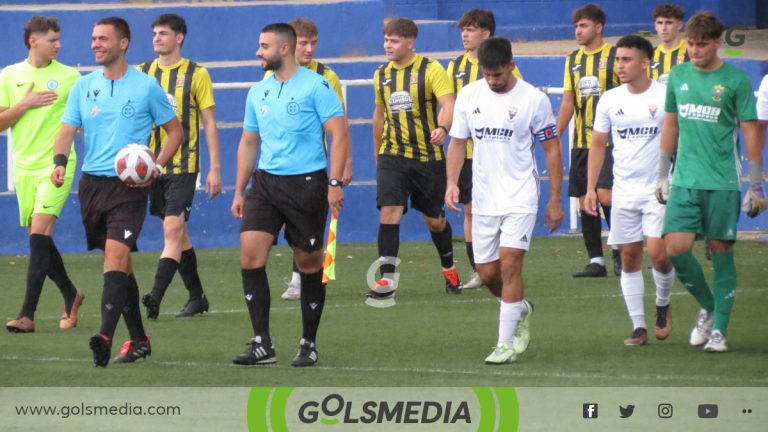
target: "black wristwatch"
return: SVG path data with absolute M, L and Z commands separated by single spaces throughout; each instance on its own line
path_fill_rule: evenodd
M 330 178 L 332 179 L 329 179 L 328 184 L 332 187 L 341 187 L 342 185 L 342 181 L 339 180 L 334 178 Z

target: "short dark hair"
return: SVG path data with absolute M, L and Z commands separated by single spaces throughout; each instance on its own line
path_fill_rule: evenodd
M 31 48 L 29 41 L 29 39 L 32 33 L 46 33 L 49 31 L 60 32 L 60 27 L 57 18 L 44 16 L 32 16 L 24 28 L 24 42 L 27 49 Z
M 416 39 L 418 36 L 418 28 L 413 20 L 406 18 L 394 18 L 387 21 L 384 26 L 383 31 L 384 35 L 394 35 L 406 38 L 411 38 Z
M 603 9 L 597 5 L 592 3 L 589 3 L 575 10 L 572 15 L 572 21 L 574 24 L 581 20 L 586 19 L 604 26 L 606 22 L 606 15 Z
M 273 33 L 280 39 L 289 44 L 291 56 L 295 51 L 296 47 L 297 37 L 296 32 L 292 26 L 286 23 L 272 23 L 262 28 L 261 33 Z
M 167 26 L 174 32 L 186 36 L 187 32 L 187 27 L 185 19 L 181 16 L 177 14 L 172 13 L 168 13 L 157 16 L 152 23 L 152 28 L 159 26 Z
M 119 38 L 124 38 L 129 40 L 130 43 L 131 35 L 130 28 L 128 22 L 122 18 L 118 17 L 107 17 L 101 19 L 96 22 L 96 25 L 110 25 L 114 27 L 117 33 Z
M 462 29 L 468 26 L 475 26 L 481 29 L 489 30 L 491 36 L 495 35 L 495 30 L 496 26 L 493 11 L 476 8 L 468 11 L 461 17 L 457 23 L 457 28 Z
M 503 37 L 491 37 L 482 42 L 478 50 L 478 59 L 480 66 L 484 68 L 493 69 L 507 65 L 513 60 L 511 41 Z
M 616 47 L 619 48 L 632 48 L 636 49 L 640 51 L 649 59 L 653 59 L 654 53 L 654 49 L 650 41 L 641 36 L 635 35 L 628 35 L 623 37 L 617 42 Z
M 685 26 L 686 27 L 685 34 L 686 38 L 691 38 L 697 40 L 707 40 L 720 39 L 725 29 L 723 25 L 715 15 L 709 11 L 702 11 L 697 13 L 689 19 Z
M 304 37 L 309 37 L 318 36 L 318 29 L 314 21 L 308 18 L 299 18 L 291 21 L 288 24 L 292 26 L 296 32 L 297 36 Z
M 652 14 L 652 18 L 656 19 L 660 17 L 665 18 L 673 18 L 677 20 L 682 21 L 684 17 L 684 9 L 678 5 L 669 3 L 662 3 L 664 4 L 659 4 L 653 9 Z

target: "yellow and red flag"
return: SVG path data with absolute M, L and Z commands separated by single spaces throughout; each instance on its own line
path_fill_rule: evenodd
M 335 265 L 336 245 L 336 241 L 338 217 L 338 209 L 333 207 L 331 214 L 331 221 L 330 219 L 324 262 L 322 279 L 322 283 L 327 284 L 329 280 L 335 280 Z

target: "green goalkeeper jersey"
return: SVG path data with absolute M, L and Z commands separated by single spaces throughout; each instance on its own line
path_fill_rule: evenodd
M 54 141 L 61 127 L 61 120 L 70 90 L 74 83 L 80 76 L 77 70 L 53 60 L 48 66 L 41 68 L 32 67 L 26 60 L 4 68 L 0 74 L 0 107 L 11 108 L 23 100 L 30 86 L 34 83 L 33 91 L 53 90 L 59 95 L 53 104 L 26 110 L 11 128 L 13 141 L 14 174 L 19 175 L 43 175 L 49 172 L 53 166 Z M 69 161 L 74 163 L 75 154 L 73 145 Z
M 740 190 L 740 166 L 738 142 L 738 121 L 756 120 L 756 104 L 750 80 L 742 70 L 728 63 L 724 63 L 716 70 L 707 73 L 696 69 L 692 63 L 685 63 L 672 68 L 667 85 L 665 108 L 666 112 L 678 114 L 679 136 L 676 163 L 672 181 L 673 185 L 690 189 L 711 190 Z

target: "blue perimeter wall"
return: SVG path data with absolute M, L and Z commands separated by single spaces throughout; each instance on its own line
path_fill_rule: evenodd
M 259 9 L 268 13 L 236 17 L 242 32 L 222 32 L 203 42 L 192 31 L 184 54 L 196 60 L 223 60 L 254 59 L 256 33 L 262 25 L 278 17 L 285 20 L 301 15 L 310 15 L 320 24 L 321 42 L 318 57 L 339 57 L 351 51 L 381 54 L 380 18 L 395 2 L 364 1 L 346 3 L 329 8 L 319 6 L 308 14 L 289 9 Z M 220 128 L 222 169 L 226 192 L 214 201 L 207 200 L 203 191 L 198 193 L 190 222 L 190 232 L 196 247 L 228 247 L 237 245 L 239 223 L 229 214 L 234 180 L 236 154 L 246 90 L 216 91 L 218 122 L 231 123 Z M 370 117 L 373 109 L 373 91 L 371 87 L 355 87 L 348 90 L 355 171 L 355 183 L 347 189 L 347 204 L 339 223 L 339 241 L 375 241 L 378 215 L 375 205 L 375 171 L 372 154 Z M 88 49 L 76 49 L 72 47 L 88 47 L 91 25 L 98 17 L 107 16 L 105 11 L 68 13 L 63 17 L 56 11 L 64 23 L 65 46 L 60 57 L 65 63 L 92 65 L 92 55 Z M 26 231 L 19 227 L 15 194 L 0 193 L 0 216 L 7 226 L 0 233 L 0 254 L 19 254 L 28 252 Z M 56 228 L 57 243 L 64 252 L 81 252 L 85 250 L 84 232 L 79 217 L 79 203 L 75 188 Z M 518 57 L 517 61 L 527 80 L 538 86 L 562 87 L 563 57 Z M 0 65 L 19 61 L 25 54 L 20 39 L 21 29 L 29 14 L 3 11 L 0 6 L 0 37 L 7 41 L 0 53 Z M 133 63 L 153 57 L 148 27 L 152 17 L 169 9 L 153 9 L 148 11 L 130 10 L 108 13 L 130 17 L 134 30 L 134 39 L 128 55 Z M 264 74 L 258 66 L 214 67 L 210 69 L 214 82 L 257 81 Z M 416 48 L 421 52 L 430 51 L 430 43 L 442 44 L 444 50 L 460 50 L 460 40 L 453 24 L 447 23 L 441 31 L 448 36 L 433 42 L 426 24 Z M 209 19 L 231 15 L 231 8 L 172 9 L 188 16 L 191 28 L 210 28 Z M 343 79 L 370 78 L 378 63 L 371 61 L 329 63 Z M 148 216 L 139 243 L 141 249 L 158 249 L 163 246 L 160 220 Z M 403 240 L 428 240 L 429 236 L 417 212 L 408 212 L 401 230 Z M 512 2 L 476 2 L 478 6 L 492 7 L 499 16 L 502 4 L 518 3 L 531 13 L 545 5 L 547 10 L 561 10 L 576 2 Z M 761 77 L 768 72 L 768 63 L 736 58 L 729 60 L 746 71 L 756 88 Z M 768 229 L 768 214 L 754 220 L 742 217 L 738 228 L 743 230 Z M 463 215 L 450 212 L 449 217 L 456 235 L 461 235 Z M 6 190 L 6 158 L 0 156 L 0 191 Z M 457 11 L 464 8 L 459 2 L 442 2 L 441 14 L 448 13 L 452 4 Z M 535 229 L 535 235 L 546 235 L 541 215 Z M 548 182 L 542 184 L 542 204 L 548 199 Z M 0 155 L 4 155 L 6 148 L 6 136 L 0 136 Z M 553 110 L 559 110 L 560 97 L 551 96 Z M 566 197 L 564 201 L 567 217 L 558 233 L 568 230 Z M 655 2 L 643 2 L 643 17 Z M 638 12 L 628 6 L 626 17 L 635 17 Z M 563 146 L 564 161 L 568 170 L 567 146 Z M 333 32 L 325 29 L 349 28 L 349 32 Z M 537 155 L 539 167 L 545 169 L 540 151 Z M 207 154 L 202 155 L 204 173 L 207 168 Z M 348 40 L 347 45 L 335 43 L 337 38 Z M 625 2 L 607 1 L 603 6 Z M 338 7 L 343 7 L 345 12 L 340 16 Z M 75 144 L 82 154 L 82 143 Z M 430 2 L 409 2 L 421 5 Z M 646 21 L 644 28 L 651 29 Z

